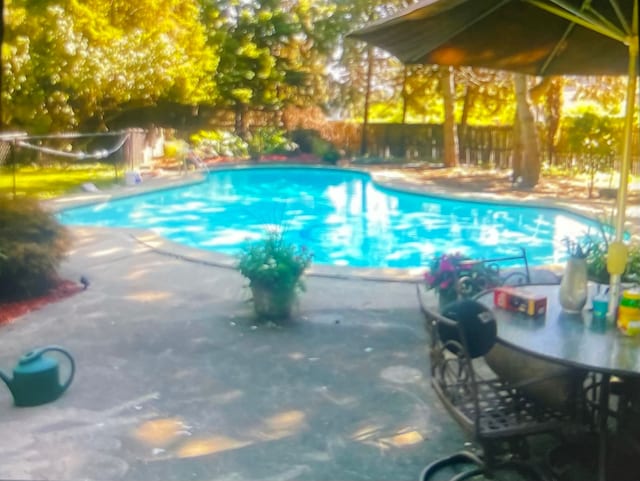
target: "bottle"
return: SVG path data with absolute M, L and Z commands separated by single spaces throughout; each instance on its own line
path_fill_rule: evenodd
M 629 289 L 624 291 L 623 291 L 619 305 L 617 322 L 618 328 L 622 330 L 625 334 L 632 335 L 640 333 L 640 289 Z

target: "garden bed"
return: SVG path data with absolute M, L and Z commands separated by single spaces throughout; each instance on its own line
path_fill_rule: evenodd
M 66 280 L 61 280 L 46 294 L 38 297 L 17 301 L 8 302 L 4 301 L 0 301 L 0 325 L 10 322 L 30 312 L 41 308 L 51 303 L 56 302 L 74 295 L 83 290 L 82 286 L 72 281 Z

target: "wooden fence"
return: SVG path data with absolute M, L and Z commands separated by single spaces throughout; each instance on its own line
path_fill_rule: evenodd
M 366 150 L 368 155 L 390 160 L 406 160 L 414 162 L 442 163 L 443 155 L 443 126 L 439 124 L 376 124 L 368 125 Z M 461 165 L 476 166 L 492 166 L 505 169 L 512 167 L 513 141 L 513 128 L 509 126 L 458 126 L 459 161 Z M 543 147 L 546 143 L 544 137 L 546 133 L 541 131 L 540 146 L 540 153 L 544 162 L 566 169 L 579 168 L 585 163 L 585 153 L 559 150 L 550 153 Z M 640 175 L 640 134 L 634 131 L 632 145 L 632 157 L 631 174 Z M 615 170 L 619 170 L 619 155 L 609 160 L 609 165 Z M 333 129 L 344 130 L 342 123 L 336 123 Z M 358 136 L 361 129 L 357 129 Z
M 402 158 L 412 161 L 422 161 L 430 163 L 441 163 L 443 156 L 443 126 L 439 124 L 369 124 L 367 132 L 367 151 L 369 155 L 385 158 Z M 466 165 L 485 165 L 490 164 L 504 168 L 509 168 L 511 159 L 513 142 L 513 129 L 509 127 L 484 127 L 467 126 L 458 128 L 458 141 L 460 157 L 460 163 Z

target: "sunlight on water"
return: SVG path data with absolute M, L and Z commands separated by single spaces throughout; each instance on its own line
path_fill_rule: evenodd
M 484 203 L 436 198 L 382 188 L 373 184 L 367 174 L 335 169 L 293 168 L 274 167 L 221 170 L 209 173 L 208 180 L 200 184 L 150 193 L 97 205 L 67 210 L 59 215 L 64 224 L 149 228 L 175 242 L 234 255 L 244 245 L 260 237 L 266 229 L 281 225 L 289 241 L 308 246 L 314 254 L 314 263 L 363 267 L 393 267 L 404 268 L 425 266 L 436 253 L 458 251 L 474 258 L 491 258 L 514 254 L 519 246 L 525 247 L 531 264 L 538 265 L 562 262 L 566 257 L 562 238 L 601 234 L 597 223 L 561 210 L 514 205 Z

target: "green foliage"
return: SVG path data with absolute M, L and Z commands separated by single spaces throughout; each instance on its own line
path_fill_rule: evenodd
M 221 55 L 215 78 L 221 93 L 220 106 L 233 108 L 238 116 L 237 125 L 241 130 L 235 133 L 244 134 L 242 115 L 245 109 L 251 108 L 272 110 L 290 103 L 305 103 L 322 95 L 321 84 L 324 77 L 326 61 L 322 61 L 325 42 L 314 43 L 322 35 L 313 28 L 315 15 L 322 15 L 325 7 L 309 1 L 285 2 L 278 0 L 264 0 L 260 2 L 239 2 L 224 0 L 211 0 L 206 2 L 203 17 L 209 33 L 209 42 Z
M 248 138 L 248 145 L 249 153 L 253 159 L 262 154 L 287 154 L 296 150 L 297 145 L 287 137 L 287 131 L 273 127 L 263 127 L 252 131 Z
M 608 247 L 606 242 L 592 242 L 590 251 L 586 259 L 587 261 L 587 270 L 589 279 L 606 285 L 609 281 L 609 275 L 607 269 L 607 264 L 606 260 L 607 248 Z
M 608 243 L 606 239 L 598 241 L 591 241 L 589 247 L 589 252 L 587 256 L 587 271 L 590 280 L 603 284 L 608 284 L 610 280 L 607 268 L 607 259 Z M 636 241 L 632 241 L 628 246 L 628 256 L 625 270 L 621 277 L 623 282 L 640 282 L 640 243 Z
M 190 139 L 196 149 L 205 156 L 210 157 L 216 157 L 221 156 L 239 158 L 248 156 L 248 144 L 238 136 L 228 131 L 216 130 L 202 130 L 192 135 Z
M 599 113 L 591 109 L 585 109 L 575 115 L 569 115 L 564 118 L 563 125 L 563 137 L 561 141 L 568 147 L 571 152 L 585 156 L 590 159 L 596 159 L 601 162 L 606 160 L 615 154 L 617 150 L 619 141 L 617 133 L 620 127 L 614 118 Z
M 314 138 L 320 138 L 320 134 L 318 131 L 311 129 L 297 129 L 292 131 L 290 135 L 293 142 L 297 143 L 299 150 L 303 153 L 311 153 L 313 148 L 313 144 L 312 142 Z
M 636 283 L 640 282 L 640 243 L 636 242 L 634 243 L 632 242 L 629 246 L 628 258 L 627 265 L 625 272 L 623 275 L 623 280 Z
M 5 126 L 34 133 L 73 129 L 106 128 L 111 117 L 127 109 L 154 104 L 161 99 L 185 104 L 211 103 L 216 94 L 213 74 L 217 66 L 216 50 L 207 45 L 197 0 L 143 0 L 134 3 L 104 0 L 33 2 L 29 0 L 8 0 L 5 4 L 6 17 L 5 36 L 2 52 L 3 83 L 2 96 L 2 120 Z
M 245 248 L 238 257 L 237 268 L 241 274 L 249 280 L 251 287 L 261 287 L 270 291 L 282 300 L 289 300 L 291 296 L 295 294 L 296 288 L 304 291 L 305 287 L 301 276 L 311 263 L 312 255 L 305 247 L 298 247 L 287 242 L 281 232 L 268 232 L 263 239 Z
M 567 77 L 566 81 L 575 91 L 574 99 L 577 103 L 579 109 L 584 108 L 596 108 L 602 115 L 615 116 L 620 116 L 623 112 L 622 107 L 625 100 L 627 80 L 626 76 L 613 77 L 611 76 L 604 76 L 596 77 L 590 76 L 588 77 Z
M 337 163 L 341 155 L 332 143 L 322 138 L 318 131 L 311 129 L 297 129 L 292 132 L 291 135 L 292 140 L 297 144 L 300 151 L 304 153 L 309 153 L 313 154 L 324 161 L 333 164 Z
M 562 134 L 558 146 L 559 150 L 567 150 L 579 159 L 576 165 L 579 169 L 588 173 L 590 177 L 589 188 L 589 196 L 591 196 L 595 180 L 595 174 L 598 172 L 611 170 L 613 166 L 613 159 L 619 147 L 619 134 L 622 130 L 620 121 L 602 113 L 591 105 L 586 105 L 579 109 L 576 114 L 567 116 L 562 121 Z
M 66 229 L 58 223 L 54 216 L 40 207 L 36 201 L 25 198 L 13 200 L 0 198 L 0 257 L 0 299 L 8 299 L 12 300 L 39 295 L 47 291 L 56 279 L 56 271 L 69 246 L 69 239 Z

